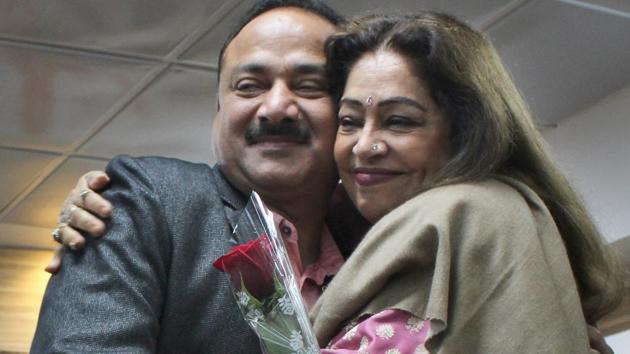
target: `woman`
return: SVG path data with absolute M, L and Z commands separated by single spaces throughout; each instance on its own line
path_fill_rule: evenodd
M 320 344 L 330 343 L 330 348 L 375 352 L 420 352 L 424 346 L 409 347 L 409 340 L 424 341 L 431 352 L 587 352 L 587 340 L 582 311 L 591 324 L 619 302 L 621 281 L 606 258 L 601 238 L 572 189 L 548 156 L 530 114 L 491 45 L 479 32 L 448 16 L 430 13 L 408 16 L 373 16 L 358 20 L 344 33 L 333 36 L 326 47 L 332 76 L 339 79 L 340 105 L 335 157 L 344 187 L 362 215 L 375 224 L 321 296 L 312 314 Z
M 327 48 L 332 77 L 339 78 L 338 92 L 342 92 L 335 155 L 344 186 L 361 213 L 375 225 L 325 291 L 313 313 L 315 329 L 322 344 L 332 341 L 327 352 L 413 352 L 424 347 L 425 340 L 430 351 L 461 352 L 578 352 L 588 350 L 580 302 L 581 295 L 585 316 L 592 323 L 618 302 L 617 285 L 605 258 L 600 238 L 579 201 L 549 159 L 528 112 L 491 45 L 479 33 L 450 17 L 428 13 L 407 17 L 370 17 L 357 21 L 347 32 L 331 38 Z M 410 332 L 399 341 L 399 327 Z

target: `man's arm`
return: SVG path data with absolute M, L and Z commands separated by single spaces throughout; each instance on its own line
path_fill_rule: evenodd
M 37 329 L 31 350 L 33 353 L 48 352 L 102 352 L 106 351 L 127 352 L 155 352 L 160 328 L 159 322 L 166 288 L 170 241 L 162 205 L 149 175 L 145 173 L 138 161 L 128 158 L 117 158 L 110 163 L 107 170 L 112 180 L 112 185 L 104 195 L 114 206 L 112 217 L 107 226 L 108 230 L 104 238 L 88 238 L 82 251 L 67 253 L 64 257 L 64 266 L 49 282 L 42 305 Z

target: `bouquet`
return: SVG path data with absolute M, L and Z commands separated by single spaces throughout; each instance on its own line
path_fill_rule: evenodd
M 236 300 L 247 322 L 258 336 L 264 353 L 283 354 L 312 354 L 319 353 L 319 349 L 282 239 L 278 236 L 273 220 L 273 215 L 264 205 L 256 192 L 252 192 L 248 203 L 234 232 L 238 239 L 251 241 L 234 247 L 232 251 L 216 260 L 213 265 L 230 276 Z

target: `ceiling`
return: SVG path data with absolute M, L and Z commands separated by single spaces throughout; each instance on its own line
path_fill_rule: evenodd
M 93 0 L 71 1 L 30 0 L 0 0 L 0 182 L 0 247 L 51 248 L 50 231 L 54 228 L 58 209 L 65 195 L 83 172 L 104 167 L 108 159 L 118 154 L 145 155 L 163 155 L 211 163 L 214 159 L 210 148 L 211 124 L 214 108 L 217 53 L 230 28 L 252 1 L 154 0 Z M 376 10 L 406 12 L 422 9 L 432 9 L 455 14 L 489 34 L 543 127 L 553 125 L 630 84 L 630 45 L 625 44 L 630 36 L 630 2 L 623 0 L 574 1 L 570 0 L 491 0 L 375 1 L 328 1 L 348 16 Z

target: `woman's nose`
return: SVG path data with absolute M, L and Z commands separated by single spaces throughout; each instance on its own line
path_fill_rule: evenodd
M 361 132 L 358 139 L 356 143 L 352 149 L 353 154 L 360 158 L 369 158 L 377 156 L 382 156 L 386 154 L 388 150 L 387 142 L 381 137 L 379 133 L 375 131 L 370 128 L 364 128 Z

